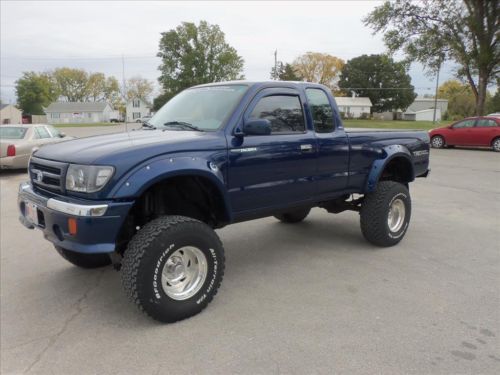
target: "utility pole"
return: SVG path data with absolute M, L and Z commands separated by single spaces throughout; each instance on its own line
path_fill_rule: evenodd
M 277 48 L 274 53 L 275 67 L 274 76 L 275 80 L 278 80 L 279 77 L 277 69 Z
M 122 53 L 122 97 L 126 107 L 127 103 L 126 94 L 126 89 L 125 70 L 125 63 L 124 56 Z M 127 120 L 126 116 L 126 112 L 125 110 L 124 119 L 126 128 L 126 132 L 128 132 Z
M 439 82 L 439 76 L 441 64 L 441 61 L 439 61 L 438 70 L 437 68 L 436 85 L 434 103 L 433 122 L 434 125 L 436 122 L 437 103 L 438 90 Z M 441 115 L 442 117 L 442 114 Z

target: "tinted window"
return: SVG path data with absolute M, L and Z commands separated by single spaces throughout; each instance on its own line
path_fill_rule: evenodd
M 454 126 L 453 124 L 453 128 L 457 129 L 460 128 L 470 128 L 474 126 L 475 120 L 471 119 L 472 120 L 465 120 L 455 124 Z
M 333 113 L 332 108 L 330 104 L 327 96 L 323 90 L 317 89 L 307 89 L 306 94 L 310 107 L 314 125 L 315 131 L 319 133 L 328 133 L 334 131 Z
M 37 126 L 39 127 L 35 127 L 35 130 L 36 138 L 42 139 L 45 138 L 51 138 L 51 136 L 50 134 L 45 127 L 41 126 Z
M 298 96 L 275 95 L 261 98 L 253 110 L 250 116 L 251 119 L 268 119 L 271 123 L 271 127 L 272 133 L 282 133 L 305 132 L 305 123 L 301 104 Z
M 23 139 L 27 131 L 27 128 L 18 127 L 0 126 L 0 140 L 3 139 Z
M 476 126 L 479 127 L 496 127 L 497 125 L 497 124 L 495 120 L 487 119 L 479 119 Z

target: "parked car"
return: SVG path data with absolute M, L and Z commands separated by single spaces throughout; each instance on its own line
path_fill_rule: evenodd
M 330 88 L 310 82 L 236 82 L 197 86 L 184 91 L 164 105 L 142 129 L 132 132 L 80 139 L 39 149 L 32 157 L 29 168 L 30 181 L 20 185 L 18 200 L 21 222 L 28 228 L 42 230 L 46 239 L 54 244 L 57 252 L 69 262 L 82 268 L 95 268 L 113 264 L 122 272 L 122 284 L 131 301 L 152 317 L 163 322 L 171 322 L 186 318 L 203 310 L 214 297 L 222 281 L 225 260 L 223 246 L 215 230 L 230 224 L 271 216 L 286 224 L 299 223 L 307 217 L 312 207 L 320 207 L 333 214 L 348 210 L 359 212 L 361 232 L 368 241 L 378 246 L 393 246 L 400 242 L 409 228 L 412 208 L 408 183 L 429 174 L 429 135 L 422 131 L 346 132 Z
M 486 116 L 491 116 L 500 117 L 500 112 L 497 112 L 489 114 Z
M 0 125 L 0 169 L 19 169 L 27 167 L 29 159 L 32 153 L 42 146 L 47 144 L 60 142 L 64 140 L 72 139 L 72 137 L 68 137 L 56 128 L 50 125 L 41 124 L 35 125 L 24 124 L 26 125 Z
M 152 117 L 151 115 L 146 115 L 148 116 L 144 116 L 140 118 L 136 119 L 136 123 L 145 123 L 149 121 Z
M 464 119 L 447 126 L 431 130 L 429 133 L 432 147 L 437 148 L 460 146 L 472 146 L 491 147 L 495 151 L 500 152 L 500 117 L 492 116 L 481 116 L 479 117 L 473 117 Z

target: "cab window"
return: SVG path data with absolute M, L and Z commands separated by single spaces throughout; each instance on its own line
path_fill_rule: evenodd
M 35 132 L 36 138 L 40 139 L 51 138 L 51 136 L 47 129 L 43 126 L 38 126 L 35 128 Z
M 466 128 L 470 128 L 474 127 L 475 121 L 474 119 L 469 119 L 471 120 L 464 120 L 453 125 L 454 130 L 455 129 Z
M 313 120 L 314 128 L 317 133 L 329 133 L 334 131 L 333 111 L 326 94 L 323 90 L 319 89 L 306 89 L 306 96 L 308 101 L 312 116 Z
M 299 97 L 294 95 L 274 95 L 261 98 L 254 108 L 250 116 L 250 119 L 268 119 L 271 124 L 271 134 L 288 134 L 300 132 L 305 132 L 305 122 L 301 103 Z
M 496 127 L 497 125 L 496 121 L 491 119 L 479 119 L 476 126 L 479 127 Z

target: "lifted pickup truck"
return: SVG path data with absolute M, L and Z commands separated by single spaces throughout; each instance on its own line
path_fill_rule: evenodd
M 30 181 L 20 185 L 18 201 L 21 222 L 28 228 L 39 228 L 64 259 L 80 267 L 91 268 L 114 264 L 122 273 L 123 286 L 130 299 L 152 318 L 165 322 L 173 322 L 197 314 L 213 299 L 222 280 L 225 260 L 223 246 L 214 230 L 229 224 L 273 215 L 284 223 L 298 223 L 306 218 L 312 207 L 321 207 L 332 213 L 352 210 L 360 212 L 361 232 L 368 241 L 379 246 L 392 246 L 401 241 L 409 226 L 411 206 L 408 184 L 418 177 L 427 177 L 429 161 L 429 138 L 427 132 L 345 132 L 334 98 L 325 86 L 310 83 L 238 81 L 197 86 L 186 90 L 174 97 L 137 131 L 79 139 L 44 147 L 34 153 L 29 164 Z

